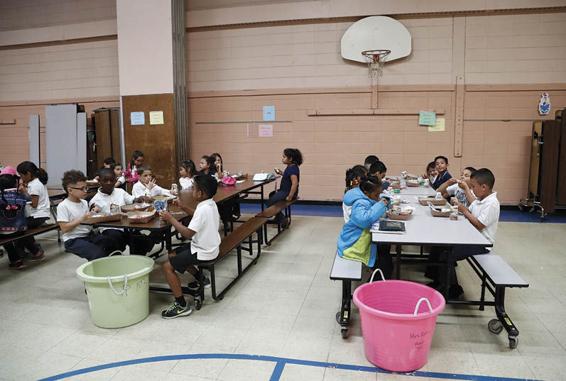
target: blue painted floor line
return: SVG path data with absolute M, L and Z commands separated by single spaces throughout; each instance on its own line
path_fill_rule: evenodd
M 388 374 L 398 374 L 410 377 L 423 377 L 453 380 L 486 381 L 507 381 L 534 380 L 532 379 L 526 379 L 477 375 L 458 374 L 423 371 L 416 371 L 409 373 L 394 373 L 376 367 L 335 363 L 316 361 L 303 360 L 271 356 L 243 354 L 204 353 L 206 354 L 187 354 L 159 356 L 129 360 L 105 364 L 71 371 L 45 378 L 39 381 L 51 381 L 69 378 L 83 374 L 91 373 L 107 369 L 147 363 L 168 361 L 191 360 L 221 359 L 275 362 L 275 367 L 270 379 L 270 381 L 278 381 L 284 370 L 285 365 L 289 364 L 294 365 L 306 366 L 324 368 L 331 368 L 361 372 Z

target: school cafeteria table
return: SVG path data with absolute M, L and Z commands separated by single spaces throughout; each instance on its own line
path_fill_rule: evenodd
M 264 186 L 275 181 L 275 179 L 273 179 L 262 181 L 254 181 L 250 179 L 247 179 L 242 182 L 234 185 L 223 185 L 219 183 L 216 195 L 212 199 L 218 204 L 245 194 L 256 194 L 260 196 L 261 208 L 263 212 L 265 199 L 264 196 Z M 196 208 L 197 202 L 192 197 L 192 190 L 184 190 L 179 192 L 179 197 L 180 203 L 184 206 L 194 210 Z M 257 188 L 261 188 L 258 191 Z
M 219 205 L 231 199 L 239 197 L 247 197 L 247 195 L 252 194 L 259 195 L 260 206 L 262 211 L 264 210 L 265 197 L 264 196 L 264 186 L 275 181 L 277 179 L 275 178 L 263 181 L 254 181 L 251 179 L 247 179 L 234 185 L 223 185 L 219 183 L 216 195 L 212 199 Z M 184 190 L 179 193 L 179 201 L 182 206 L 194 211 L 197 204 L 196 200 L 193 199 L 191 190 Z M 267 242 L 267 231 L 265 226 L 263 230 L 262 242 Z
M 134 223 L 130 222 L 124 213 L 120 221 L 102 222 L 96 222 L 94 223 L 87 220 L 80 224 L 91 225 L 94 227 L 101 227 L 108 228 L 123 229 L 127 232 L 133 232 L 145 230 L 152 232 L 158 232 L 162 235 L 166 250 L 169 251 L 172 249 L 172 236 L 173 234 L 171 230 L 172 225 L 162 220 L 157 215 L 150 221 L 146 223 Z M 172 215 L 179 220 L 186 219 L 188 215 L 178 209 L 170 210 Z M 151 256 L 156 258 L 163 248 L 153 255 Z
M 424 197 L 429 196 L 433 196 L 437 193 L 436 192 L 432 187 L 428 186 L 421 186 L 417 187 L 406 187 L 400 190 L 400 195 L 403 196 L 407 195 L 422 196 Z
M 464 216 L 458 216 L 458 220 L 451 220 L 446 217 L 433 217 L 428 206 L 423 206 L 418 203 L 418 196 L 414 195 L 402 195 L 401 199 L 409 202 L 415 209 L 410 219 L 405 222 L 406 233 L 385 233 L 372 230 L 372 242 L 375 244 L 379 243 L 384 244 L 393 244 L 397 246 L 396 255 L 397 264 L 396 269 L 396 278 L 400 279 L 400 269 L 402 249 L 402 245 L 431 246 L 443 246 L 472 245 L 488 247 L 492 246 L 491 242 L 484 237 Z

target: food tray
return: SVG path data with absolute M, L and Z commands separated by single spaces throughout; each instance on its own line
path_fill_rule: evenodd
M 387 217 L 388 219 L 395 220 L 405 221 L 411 218 L 412 213 L 398 213 L 388 212 Z
M 107 222 L 120 221 L 122 216 L 120 213 L 114 214 L 110 214 L 99 213 L 89 216 L 85 221 L 85 222 L 93 224 Z
M 420 185 L 418 181 L 416 180 L 406 180 L 406 186 L 409 187 L 419 187 Z
M 430 209 L 433 217 L 448 217 L 453 213 L 453 209 L 450 206 L 442 208 L 435 207 L 431 204 L 429 204 Z
M 443 199 L 438 199 L 431 197 L 433 198 L 427 197 L 419 197 L 418 200 L 421 205 L 426 206 L 430 203 L 431 204 L 435 206 L 443 206 L 447 204 L 446 200 L 442 198 Z
M 392 189 L 400 189 L 400 181 L 396 180 L 392 181 L 391 181 L 389 185 Z
M 121 206 L 121 211 L 125 213 L 136 211 L 144 211 L 151 207 L 151 204 L 147 203 L 136 203 L 132 204 L 126 205 Z
M 433 217 L 448 217 L 450 216 L 452 212 L 450 211 L 444 212 L 433 209 L 431 209 L 431 213 Z
M 132 223 L 136 223 L 143 224 L 148 222 L 152 220 L 155 216 L 155 210 L 151 211 L 136 211 L 127 213 L 127 217 L 129 222 Z

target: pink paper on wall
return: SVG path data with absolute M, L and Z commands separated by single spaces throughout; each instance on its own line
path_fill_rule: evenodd
M 259 124 L 258 127 L 258 136 L 261 137 L 273 137 L 273 125 L 267 124 Z

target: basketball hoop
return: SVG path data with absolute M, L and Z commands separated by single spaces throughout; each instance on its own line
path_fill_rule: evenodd
M 378 108 L 378 84 L 379 78 L 382 74 L 384 64 L 387 60 L 388 55 L 391 53 L 391 50 L 385 49 L 379 49 L 375 50 L 367 50 L 360 52 L 365 58 L 368 65 L 368 75 L 371 80 L 371 108 L 376 109 Z
M 374 50 L 367 50 L 360 52 L 365 58 L 368 65 L 368 74 L 371 79 L 376 79 L 382 75 L 383 68 L 384 64 L 387 60 L 388 55 L 391 53 L 391 50 L 385 49 L 378 49 Z

